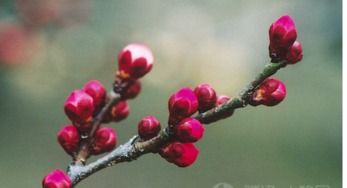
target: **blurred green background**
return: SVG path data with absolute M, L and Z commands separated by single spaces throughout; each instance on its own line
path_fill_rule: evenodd
M 72 159 L 61 149 L 56 140 L 57 132 L 69 122 L 64 114 L 63 103 L 72 90 L 80 88 L 89 80 L 97 79 L 110 89 L 117 66 L 118 52 L 126 45 L 133 42 L 144 43 L 151 48 L 155 57 L 154 69 L 142 80 L 143 86 L 141 94 L 130 102 L 131 109 L 129 118 L 118 124 L 109 124 L 117 130 L 118 145 L 125 142 L 136 133 L 137 124 L 143 116 L 152 115 L 158 118 L 164 126 L 168 116 L 167 101 L 171 94 L 185 86 L 193 88 L 201 83 L 210 83 L 218 93 L 234 96 L 258 73 L 269 60 L 267 48 L 268 44 L 268 29 L 271 23 L 284 14 L 288 14 L 294 19 L 298 33 L 298 40 L 303 44 L 304 58 L 300 63 L 281 69 L 275 76 L 287 84 L 287 98 L 277 107 L 249 107 L 237 110 L 231 118 L 207 126 L 203 139 L 196 144 L 201 153 L 193 166 L 183 169 L 168 163 L 158 155 L 148 154 L 131 163 L 123 163 L 96 173 L 80 183 L 77 187 L 93 188 L 122 187 L 185 187 L 197 187 L 210 188 L 223 182 L 230 184 L 235 188 L 242 188 L 253 185 L 299 188 L 307 186 L 327 185 L 331 188 L 342 187 L 342 0 L 294 0 L 290 1 L 280 0 L 241 1 L 231 0 L 210 1 L 178 0 L 169 1 L 151 0 L 146 1 L 94 0 L 25 0 L 11 1 L 1 0 L 0 5 L 0 107 L 0 188 L 25 187 L 41 187 L 42 176 L 56 168 L 65 169 Z M 90 161 L 97 159 L 93 156 Z

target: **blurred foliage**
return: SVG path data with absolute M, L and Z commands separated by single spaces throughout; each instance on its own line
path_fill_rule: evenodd
M 117 131 L 119 145 L 136 133 L 137 124 L 142 117 L 152 115 L 158 118 L 164 126 L 167 121 L 167 100 L 172 93 L 184 86 L 194 87 L 201 83 L 210 83 L 220 94 L 235 95 L 259 72 L 269 59 L 267 55 L 268 29 L 271 23 L 284 14 L 292 15 L 297 27 L 299 41 L 303 43 L 304 55 L 302 62 L 279 71 L 275 76 L 286 83 L 288 92 L 286 100 L 276 107 L 252 107 L 236 110 L 232 118 L 207 126 L 204 138 L 197 144 L 200 154 L 195 164 L 185 169 L 169 164 L 158 155 L 148 154 L 131 163 L 125 163 L 100 171 L 80 183 L 80 187 L 211 187 L 223 181 L 238 188 L 248 185 L 274 185 L 278 187 L 298 187 L 302 185 L 328 185 L 332 187 L 342 187 L 342 1 L 336 0 L 326 1 L 300 0 L 286 1 L 282 0 L 238 1 L 233 0 L 209 1 L 205 0 L 165 1 L 154 0 L 144 1 L 79 0 L 74 1 L 62 0 L 51 1 L 38 0 L 4 1 L 0 2 L 0 74 L 1 96 L 0 153 L 0 187 L 39 187 L 43 176 L 56 168 L 65 169 L 71 161 L 57 143 L 56 134 L 68 121 L 63 112 L 64 101 L 73 89 L 81 88 L 89 79 L 97 79 L 108 87 L 112 84 L 117 64 L 116 60 L 119 50 L 128 43 L 141 42 L 151 47 L 155 57 L 154 70 L 143 79 L 143 90 L 136 100 L 130 101 L 131 112 L 128 119 L 118 124 L 111 124 Z M 1 36 L 10 24 L 14 34 Z

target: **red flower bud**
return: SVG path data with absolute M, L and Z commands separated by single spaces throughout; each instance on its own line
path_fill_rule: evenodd
M 65 112 L 69 119 L 73 122 L 82 123 L 90 121 L 92 119 L 92 115 L 94 110 L 94 105 L 93 98 L 89 95 L 83 91 L 79 90 L 74 90 L 66 100 L 64 107 Z
M 111 108 L 111 110 L 106 114 L 105 115 L 102 120 L 103 123 L 108 123 L 112 121 L 117 122 L 124 120 L 129 114 L 130 107 L 129 106 L 127 102 L 122 100 L 121 101 Z
M 184 118 L 179 124 L 173 128 L 174 130 L 174 134 L 176 139 L 183 142 L 195 142 L 199 140 L 203 137 L 204 129 L 204 128 L 199 121 L 193 118 Z
M 269 55 L 271 59 L 272 62 L 278 62 L 286 59 L 286 55 L 288 51 L 288 47 L 289 49 L 293 44 L 296 39 L 297 36 L 296 29 L 295 25 L 291 17 L 286 15 L 287 16 L 282 16 L 282 17 L 272 24 L 269 30 L 270 45 L 269 46 Z
M 95 155 L 102 154 L 100 153 L 108 152 L 114 149 L 116 145 L 117 137 L 116 138 L 116 133 L 113 128 L 105 127 L 101 127 L 103 128 L 99 128 L 96 133 L 94 139 L 94 141 L 92 149 L 92 153 Z
M 151 69 L 153 65 L 153 56 L 151 50 L 146 46 L 142 44 L 135 43 L 127 45 L 125 48 L 123 48 L 119 55 L 118 60 L 119 65 L 117 74 L 120 78 L 124 79 L 128 78 L 137 79 L 143 76 L 148 73 Z
M 287 64 L 295 64 L 300 61 L 301 61 L 301 60 L 303 56 L 303 52 L 301 43 L 297 41 L 296 40 L 290 48 L 288 48 L 288 53 L 287 51 L 286 58 Z
M 167 145 L 163 147 L 159 154 L 168 161 L 168 162 L 173 163 L 180 167 L 186 167 L 194 163 L 197 157 L 199 152 L 193 143 L 183 143 L 175 141 L 175 142 L 168 143 Z
M 141 139 L 146 140 L 147 140 L 154 137 L 160 132 L 161 128 L 160 123 L 155 117 L 151 116 L 147 116 L 140 121 L 138 125 L 138 133 Z
M 255 106 L 262 104 L 268 106 L 273 106 L 278 104 L 285 98 L 286 94 L 286 88 L 284 83 L 279 80 L 271 78 L 269 78 L 260 84 L 258 88 L 254 91 L 252 99 L 249 102 L 250 105 Z
M 135 98 L 140 92 L 141 90 L 141 84 L 140 80 L 136 79 L 137 80 L 133 80 L 128 84 L 130 84 L 123 92 L 122 90 L 121 96 L 122 100 L 131 99 Z
M 198 106 L 198 100 L 196 96 L 193 91 L 190 88 L 186 87 L 182 89 L 181 89 L 171 96 L 168 103 L 170 116 L 169 117 L 169 124 L 177 124 L 181 120 L 184 118 L 189 117 L 194 114 L 197 110 Z
M 72 155 L 78 151 L 79 147 L 80 135 L 77 129 L 77 128 L 72 125 L 67 125 L 60 130 L 57 137 L 59 143 L 68 154 Z
M 125 119 L 128 116 L 130 107 L 129 106 L 127 102 L 128 101 L 120 101 L 119 103 L 112 108 L 111 113 L 112 121 L 117 122 L 118 122 Z
M 72 187 L 72 183 L 70 179 L 64 172 L 59 169 L 58 169 L 51 172 L 44 176 L 43 180 L 42 181 L 42 187 L 45 188 L 68 188 Z
M 201 84 L 194 89 L 194 92 L 197 97 L 199 105 L 198 107 L 198 111 L 201 112 L 207 111 L 213 107 L 216 101 L 216 93 L 214 89 L 208 84 Z
M 93 98 L 93 100 L 95 108 L 99 109 L 105 101 L 106 95 L 106 90 L 104 86 L 99 82 L 96 80 L 91 80 L 81 89 Z
M 297 36 L 296 29 L 294 22 L 290 16 L 286 15 L 280 18 L 272 24 L 269 30 L 270 46 L 275 49 L 279 47 L 288 48 L 293 44 L 296 39 Z

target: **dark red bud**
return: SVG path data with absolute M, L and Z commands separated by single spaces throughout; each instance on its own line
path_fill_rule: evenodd
M 288 48 L 293 44 L 296 39 L 297 36 L 296 29 L 294 22 L 290 16 L 286 15 L 280 18 L 272 24 L 269 30 L 270 46 L 271 46 L 275 49 L 279 47 Z
M 108 152 L 114 149 L 116 145 L 117 138 L 116 133 L 113 128 L 105 127 L 101 127 L 103 128 L 99 128 L 95 134 L 94 143 L 93 142 L 92 153 L 95 155 L 102 154 L 100 153 Z
M 199 104 L 198 109 L 199 112 L 203 112 L 208 110 L 212 108 L 214 105 L 216 101 L 216 93 L 212 86 L 208 84 L 201 84 L 194 89 L 194 93 L 196 94 L 198 101 Z
M 166 159 L 168 162 L 173 163 L 180 167 L 185 167 L 189 166 L 194 163 L 197 158 L 199 152 L 193 143 L 183 143 L 175 141 L 176 142 L 171 142 L 164 146 L 160 152 L 159 153 L 162 157 Z
M 280 61 L 285 60 L 289 49 L 293 44 L 297 37 L 296 28 L 294 23 L 290 16 L 285 15 L 280 18 L 275 22 L 272 24 L 269 30 L 270 45 L 269 46 L 269 55 L 271 59 L 272 62 L 276 63 Z
M 57 137 L 59 143 L 68 154 L 72 155 L 78 151 L 79 147 L 80 135 L 77 129 L 77 128 L 72 125 L 67 125 L 60 130 Z
M 93 98 L 89 95 L 83 91 L 79 90 L 74 90 L 66 100 L 64 107 L 65 112 L 68 117 L 72 122 L 83 123 L 91 121 L 94 109 L 94 105 Z
M 195 142 L 199 140 L 203 137 L 204 129 L 204 128 L 199 121 L 194 118 L 186 118 L 182 120 L 177 126 L 173 127 L 174 131 L 174 135 L 176 139 L 182 142 Z
M 250 105 L 255 106 L 262 104 L 268 106 L 273 106 L 279 104 L 285 98 L 286 94 L 286 88 L 284 83 L 279 80 L 271 78 L 270 78 L 268 79 L 267 79 L 259 85 L 259 87 L 254 91 L 253 96 L 249 102 Z
M 173 94 L 170 98 L 168 103 L 170 116 L 169 117 L 169 124 L 176 124 L 184 118 L 189 117 L 195 113 L 197 111 L 198 107 L 198 100 L 195 94 L 190 88 L 186 87 L 182 89 Z
M 131 80 L 129 84 L 130 84 L 123 92 L 122 90 L 121 96 L 122 100 L 131 99 L 135 98 L 140 92 L 141 90 L 141 84 L 140 80 L 136 79 L 135 80 Z
M 130 107 L 129 106 L 127 102 L 128 101 L 120 101 L 119 103 L 112 107 L 111 111 L 104 117 L 103 122 L 106 123 L 110 122 L 111 121 L 118 122 L 124 120 L 129 114 Z
M 295 41 L 293 45 L 289 48 L 288 49 L 288 53 L 287 51 L 286 58 L 285 57 L 287 64 L 295 64 L 300 61 L 301 61 L 301 60 L 303 56 L 303 51 L 301 43 L 297 41 Z
M 147 140 L 154 137 L 160 132 L 161 128 L 160 123 L 155 117 L 151 116 L 147 116 L 140 121 L 138 125 L 138 133 L 141 139 L 146 140 Z
M 93 98 L 94 105 L 96 109 L 100 109 L 103 104 L 104 104 L 106 97 L 106 91 L 105 87 L 98 81 L 96 80 L 92 80 L 90 81 L 81 89 Z

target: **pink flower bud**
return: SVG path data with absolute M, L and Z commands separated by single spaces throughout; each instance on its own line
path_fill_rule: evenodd
M 198 111 L 201 112 L 207 111 L 213 107 L 216 101 L 216 93 L 212 86 L 208 84 L 201 84 L 194 89 L 194 92 L 197 97 L 199 105 L 198 107 Z
M 122 100 L 131 99 L 135 98 L 140 92 L 141 90 L 141 84 L 140 80 L 136 79 L 137 80 L 133 80 L 129 83 L 130 85 L 126 88 L 125 89 L 121 94 Z
M 96 109 L 100 109 L 104 102 L 105 102 L 106 96 L 106 90 L 104 86 L 99 82 L 96 80 L 91 80 L 82 88 L 82 92 L 83 91 L 89 95 L 93 98 L 94 105 Z
M 72 155 L 78 151 L 79 147 L 80 135 L 77 129 L 77 128 L 72 125 L 67 125 L 60 130 L 57 137 L 59 143 L 68 154 Z
M 108 152 L 114 149 L 116 145 L 117 137 L 116 138 L 116 133 L 113 128 L 105 127 L 101 127 L 103 128 L 99 128 L 96 133 L 94 138 L 94 142 L 92 148 L 92 153 L 95 155 L 102 154 L 100 153 Z
M 123 79 L 132 78 L 132 79 L 136 79 L 140 78 L 146 74 L 150 71 L 153 65 L 153 56 L 151 50 L 146 46 L 142 44 L 136 43 L 132 43 L 123 48 L 119 55 L 118 60 L 119 65 L 118 70 L 118 76 Z
M 163 147 L 159 154 L 168 161 L 168 162 L 173 163 L 180 167 L 186 167 L 194 163 L 197 158 L 199 152 L 193 143 L 183 143 L 175 141 L 175 142 L 168 143 L 167 145 Z
M 82 123 L 86 122 L 91 121 L 93 112 L 94 110 L 94 105 L 93 98 L 89 95 L 83 91 L 79 90 L 74 90 L 66 100 L 64 107 L 65 112 L 69 119 L 73 122 Z
M 295 64 L 300 61 L 301 61 L 301 60 L 303 56 L 303 52 L 301 43 L 297 41 L 296 40 L 290 48 L 288 48 L 288 52 L 286 54 L 286 58 L 285 58 L 288 64 Z
M 286 59 L 286 55 L 288 51 L 288 47 L 289 49 L 293 44 L 297 37 L 296 28 L 294 23 L 290 16 L 285 15 L 272 24 L 269 30 L 270 45 L 269 46 L 269 55 L 271 59 L 271 61 L 276 63 L 278 62 Z
M 169 101 L 168 103 L 170 116 L 169 117 L 169 124 L 177 124 L 181 120 L 184 118 L 189 117 L 194 114 L 197 110 L 198 106 L 198 100 L 196 96 L 193 91 L 190 88 L 186 87 L 178 91 L 170 97 Z
M 272 24 L 269 30 L 270 46 L 275 49 L 279 47 L 288 48 L 293 44 L 296 39 L 297 36 L 296 29 L 294 22 L 290 16 L 286 15 L 280 18 Z
M 269 78 L 260 84 L 253 94 L 253 97 L 249 102 L 250 105 L 255 106 L 262 104 L 268 106 L 273 106 L 279 104 L 285 98 L 286 94 L 286 88 L 284 83 L 279 80 L 271 78 Z
M 70 188 L 72 187 L 72 183 L 70 179 L 64 172 L 59 169 L 58 169 L 51 172 L 44 176 L 43 180 L 42 181 L 42 187 L 45 188 Z
M 173 128 L 174 130 L 174 135 L 176 139 L 182 142 L 195 142 L 199 140 L 203 137 L 204 129 L 204 128 L 199 121 L 194 118 L 184 118 L 179 124 Z
M 146 140 L 147 140 L 154 137 L 160 132 L 161 128 L 160 123 L 155 117 L 151 116 L 147 116 L 140 121 L 138 125 L 138 133 L 141 139 Z
M 125 119 L 128 116 L 130 107 L 129 106 L 127 102 L 128 101 L 120 101 L 119 103 L 112 108 L 111 113 L 112 121 L 117 122 L 118 122 Z

